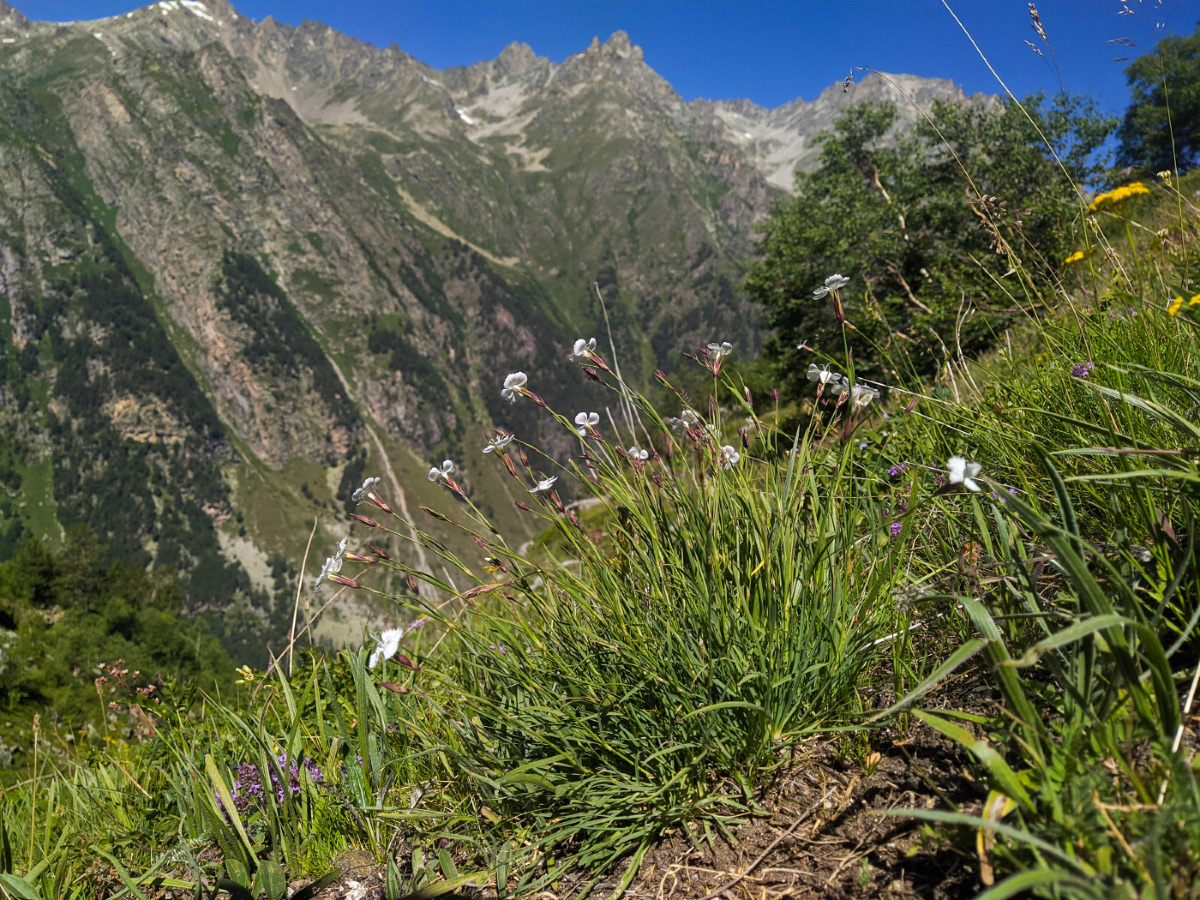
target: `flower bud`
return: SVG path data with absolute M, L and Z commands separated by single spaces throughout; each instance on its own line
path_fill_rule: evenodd
M 379 523 L 369 517 L 356 513 L 351 513 L 349 517 L 368 527 L 373 527 L 371 528 L 379 527 Z
M 353 579 L 337 574 L 332 574 L 328 576 L 331 581 L 344 586 L 357 589 L 364 587 L 361 583 Z

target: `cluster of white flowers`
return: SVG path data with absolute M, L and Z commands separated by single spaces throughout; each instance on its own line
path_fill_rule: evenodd
M 455 472 L 455 466 L 451 460 L 447 459 L 443 461 L 440 467 L 430 467 L 428 474 L 428 478 L 430 482 L 435 482 L 449 478 Z
M 589 429 L 594 428 L 599 422 L 599 415 L 595 412 L 580 412 L 575 416 L 574 421 L 577 427 L 577 434 L 582 438 L 586 437 Z
M 819 299 L 824 297 L 832 291 L 837 291 L 844 287 L 848 283 L 850 279 L 839 274 L 835 274 L 826 278 L 824 285 L 813 291 L 813 295 L 814 299 Z
M 363 502 L 369 495 L 375 491 L 381 479 L 378 477 L 367 477 L 359 488 L 354 491 L 351 500 L 356 504 Z
M 332 575 L 340 573 L 344 562 L 344 556 L 348 543 L 348 536 L 339 541 L 335 555 L 326 559 L 319 576 L 314 579 L 313 586 L 314 592 L 318 591 L 322 584 Z

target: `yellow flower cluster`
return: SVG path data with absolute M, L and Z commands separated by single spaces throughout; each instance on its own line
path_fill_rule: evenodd
M 1088 254 L 1083 249 L 1072 253 L 1063 261 L 1062 265 L 1066 266 L 1084 260 Z
M 1115 209 L 1119 207 L 1130 198 L 1150 194 L 1149 190 L 1142 182 L 1138 181 L 1098 195 L 1094 199 L 1087 209 L 1091 213 L 1110 208 Z
M 1183 296 L 1177 296 L 1170 303 L 1167 310 L 1169 316 L 1176 317 L 1183 307 L 1185 302 Z M 1200 293 L 1191 297 L 1186 303 L 1188 308 L 1191 309 L 1200 306 Z

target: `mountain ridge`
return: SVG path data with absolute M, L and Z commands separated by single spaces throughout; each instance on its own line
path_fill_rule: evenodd
M 54 534 L 77 520 L 96 530 L 123 560 L 170 565 L 188 574 L 196 610 L 208 610 L 222 633 L 277 625 L 293 596 L 304 539 L 317 517 L 321 547 L 341 537 L 343 503 L 363 475 L 393 467 L 393 488 L 412 509 L 439 501 L 438 488 L 424 479 L 430 460 L 455 459 L 460 482 L 499 525 L 529 537 L 532 525 L 512 507 L 521 492 L 481 449 L 490 428 L 504 426 L 562 459 L 574 440 L 498 394 L 504 373 L 525 370 L 556 409 L 598 408 L 609 399 L 564 361 L 574 337 L 596 335 L 611 320 L 628 377 L 647 384 L 654 369 L 678 367 L 679 353 L 721 338 L 752 354 L 759 338 L 758 311 L 740 295 L 740 266 L 753 249 L 753 233 L 797 165 L 811 164 L 815 131 L 851 101 L 897 90 L 878 76 L 770 111 L 741 101 L 684 101 L 623 31 L 554 63 L 525 44 L 511 43 L 493 60 L 437 71 L 398 48 L 368 45 L 319 23 L 252 22 L 224 0 L 163 0 L 110 18 L 65 25 L 33 22 L 1 6 L 0 123 L 0 213 L 0 330 L 6 359 L 1 416 L 15 435 L 0 450 L 17 461 L 4 493 L 27 532 Z M 148 334 L 144 357 L 121 359 L 111 343 L 125 326 L 106 320 L 104 297 L 119 298 Z M 134 518 L 88 500 L 104 479 L 127 485 Z M 959 99 L 952 86 L 898 78 L 906 90 Z M 194 483 L 185 514 L 174 512 L 176 469 Z M 179 382 L 174 405 L 146 369 L 152 362 Z M 358 614 L 347 606 L 345 623 L 323 634 L 347 640 Z M 463 537 L 435 523 L 429 527 L 448 543 Z

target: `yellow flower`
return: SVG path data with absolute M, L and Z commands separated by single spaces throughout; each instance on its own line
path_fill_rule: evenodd
M 1173 317 L 1177 315 L 1183 305 L 1184 301 L 1183 296 L 1177 296 L 1169 305 L 1167 312 L 1169 316 Z
M 1069 255 L 1063 262 L 1062 265 L 1066 266 L 1083 260 L 1087 256 L 1086 252 L 1082 250 L 1078 250 Z
M 1114 189 L 1096 196 L 1088 208 L 1088 213 L 1094 213 L 1103 209 L 1117 209 L 1130 198 L 1150 194 L 1149 189 L 1140 181 Z
M 1194 307 L 1200 304 L 1200 293 L 1190 298 L 1187 304 L 1189 308 Z
M 234 682 L 239 685 L 244 684 L 252 684 L 256 679 L 255 672 L 247 665 L 243 665 L 235 670 L 241 677 Z

